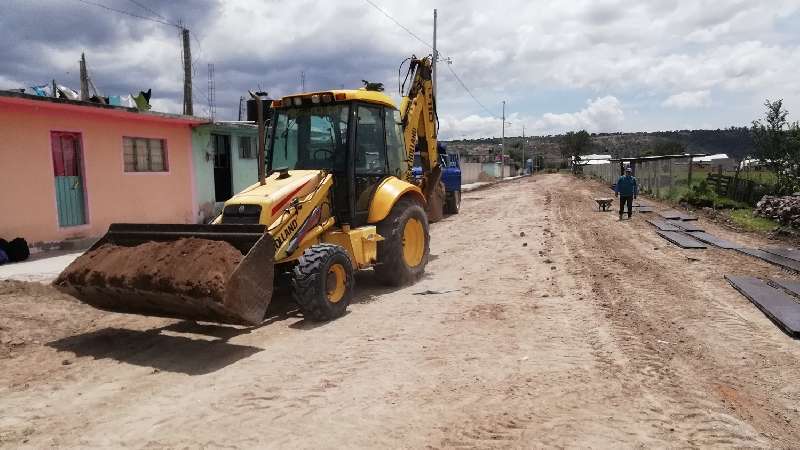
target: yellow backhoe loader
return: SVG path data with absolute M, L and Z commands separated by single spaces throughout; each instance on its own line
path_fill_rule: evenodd
M 261 119 L 259 150 L 261 161 L 266 157 L 266 167 L 260 167 L 259 181 L 226 201 L 221 215 L 208 225 L 149 224 L 113 224 L 106 235 L 58 276 L 56 287 L 84 302 L 104 310 L 214 322 L 251 325 L 262 323 L 276 284 L 288 284 L 306 319 L 329 320 L 343 315 L 353 295 L 355 271 L 374 267 L 375 276 L 389 285 L 401 285 L 419 279 L 429 259 L 429 221 L 424 209 L 441 200 L 441 169 L 438 162 L 436 105 L 432 90 L 430 58 L 411 58 L 400 108 L 373 83 L 357 90 L 333 90 L 290 95 L 274 101 L 268 143 Z M 415 185 L 411 173 L 415 150 L 422 154 L 423 180 Z

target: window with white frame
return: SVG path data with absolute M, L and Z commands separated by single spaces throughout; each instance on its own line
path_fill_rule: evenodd
M 239 155 L 240 159 L 254 159 L 258 156 L 256 154 L 255 143 L 255 139 L 250 136 L 239 136 Z
M 168 169 L 165 140 L 161 139 L 157 139 L 133 137 L 123 137 L 124 168 L 125 172 L 166 172 Z

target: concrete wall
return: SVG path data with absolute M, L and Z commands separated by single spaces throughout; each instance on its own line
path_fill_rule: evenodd
M 214 176 L 214 151 L 211 134 L 223 134 L 231 136 L 231 157 L 233 193 L 238 193 L 258 181 L 258 172 L 257 159 L 240 159 L 239 136 L 250 136 L 257 145 L 257 129 L 232 125 L 216 124 L 214 125 L 203 125 L 194 129 L 192 134 L 193 160 L 195 175 L 195 193 L 197 205 L 197 223 L 204 223 L 216 216 L 221 211 L 222 203 L 215 201 Z
M 102 236 L 112 222 L 192 223 L 194 218 L 193 203 L 190 122 L 160 118 L 153 116 L 81 106 L 57 104 L 41 101 L 0 98 L 0 221 L 0 237 L 9 239 L 20 236 L 33 243 Z M 83 159 L 83 184 L 87 224 L 70 227 L 59 227 L 51 144 L 51 131 L 75 132 L 81 134 Z M 123 160 L 123 136 L 157 138 L 166 140 L 168 172 L 148 173 L 125 173 Z
M 494 178 L 500 178 L 500 165 L 495 163 L 491 163 L 461 162 L 462 180 L 462 184 L 469 184 Z M 504 168 L 504 176 L 507 177 L 515 175 L 517 174 L 513 173 L 513 167 L 506 165 Z M 482 180 L 480 174 L 483 172 L 484 176 Z
M 481 163 L 473 163 L 470 162 L 466 163 L 461 163 L 462 184 L 470 184 L 478 181 L 481 170 Z

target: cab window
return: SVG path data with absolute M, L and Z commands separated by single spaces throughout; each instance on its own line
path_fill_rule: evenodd
M 405 153 L 400 112 L 392 108 L 385 108 L 385 122 L 387 150 L 387 155 L 389 174 L 397 177 L 403 179 L 408 168 L 405 159 Z
M 362 105 L 358 107 L 358 114 L 356 144 L 354 162 L 356 174 L 386 174 L 386 158 L 384 125 L 380 107 Z

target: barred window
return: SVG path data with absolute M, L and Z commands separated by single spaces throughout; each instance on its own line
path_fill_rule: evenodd
M 125 172 L 166 172 L 168 168 L 165 145 L 165 140 L 161 139 L 156 139 L 132 137 L 123 137 L 124 168 Z
M 255 146 L 255 140 L 250 136 L 240 136 L 239 141 L 239 155 L 240 159 L 255 159 L 257 156 Z

